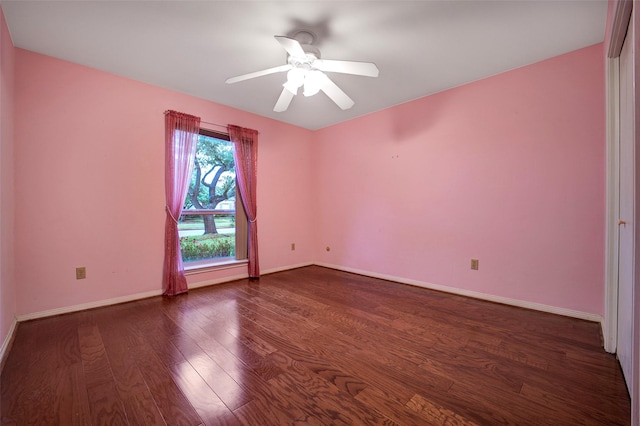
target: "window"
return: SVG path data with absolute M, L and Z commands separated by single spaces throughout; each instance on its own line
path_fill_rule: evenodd
M 242 204 L 236 194 L 235 168 L 233 154 L 233 145 L 228 135 L 208 130 L 201 129 L 198 141 L 191 181 L 178 225 L 182 257 L 186 267 L 190 268 L 235 261 L 247 258 L 247 222 Z

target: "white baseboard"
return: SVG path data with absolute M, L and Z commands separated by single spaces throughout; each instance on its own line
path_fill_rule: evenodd
M 191 284 L 189 288 L 192 289 L 197 288 L 226 283 L 232 281 L 248 278 L 248 273 L 244 272 L 246 273 L 236 275 L 213 280 L 209 280 Z M 314 265 L 311 261 L 306 263 L 303 263 L 274 268 L 269 269 L 261 271 L 261 275 L 265 275 L 288 270 L 295 269 L 302 267 Z
M 601 315 L 572 310 L 558 307 L 471 291 L 415 280 L 335 265 L 318 262 L 306 262 L 297 264 L 263 270 L 260 274 L 265 275 L 308 266 L 315 265 L 357 274 L 425 288 L 468 297 L 545 312 L 602 323 L 603 319 Z M 161 295 L 162 289 L 152 291 L 103 300 L 16 316 L 9 335 L 13 333 L 18 322 L 58 315 L 133 301 Z M 189 285 L 191 289 L 214 285 L 247 278 L 249 274 L 245 273 L 213 280 L 209 280 Z M 5 340 L 0 352 L 0 360 L 8 344 Z
M 198 288 L 224 283 L 237 280 L 242 279 L 248 278 L 248 273 L 244 272 L 246 273 L 221 278 L 212 280 L 208 280 L 191 284 L 189 285 L 189 289 L 193 289 Z
M 58 315 L 123 303 L 162 295 L 162 290 L 156 290 L 152 291 L 108 299 L 76 305 L 43 311 L 16 316 L 17 322 L 30 320 Z M 188 287 L 191 289 L 214 285 L 247 278 L 249 273 L 245 272 L 244 273 L 212 280 L 204 281 L 192 284 Z M 263 274 L 268 274 L 312 265 L 312 262 L 293 265 L 269 269 L 261 272 Z
M 306 262 L 304 263 L 303 263 L 292 265 L 282 267 L 274 268 L 262 271 L 261 270 L 261 275 L 265 275 L 288 270 L 309 266 L 316 264 L 312 262 Z
M 5 357 L 7 355 L 7 351 L 14 337 L 16 330 L 17 324 L 17 320 L 18 319 L 14 318 L 5 338 L 5 339 L 0 348 L 0 370 L 1 372 L 4 365 Z
M 162 290 L 154 290 L 152 291 L 108 299 L 70 306 L 32 313 L 17 316 L 17 321 L 20 322 L 35 319 L 58 315 L 80 311 L 90 309 L 112 305 L 157 296 L 162 295 Z
M 474 298 L 504 304 L 544 312 L 601 323 L 604 318 L 600 315 L 537 303 L 488 294 L 446 286 L 415 280 L 351 268 L 330 264 L 315 262 L 316 265 L 333 269 L 386 280 L 444 292 Z

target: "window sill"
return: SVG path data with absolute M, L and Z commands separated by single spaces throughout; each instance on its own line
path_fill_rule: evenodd
M 206 261 L 190 262 L 189 264 L 185 264 L 184 268 L 185 270 L 185 275 L 191 275 L 227 269 L 236 268 L 244 264 L 248 263 L 248 259 L 235 260 L 237 259 L 227 259 L 229 260 L 210 261 Z

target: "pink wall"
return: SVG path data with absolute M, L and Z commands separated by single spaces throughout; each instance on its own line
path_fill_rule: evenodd
M 5 342 L 16 313 L 16 292 L 13 249 L 14 237 L 14 162 L 13 110 L 14 100 L 14 49 L 1 8 L 0 8 L 0 347 Z
M 260 130 L 259 191 L 260 254 L 262 270 L 283 268 L 312 261 L 597 314 L 602 314 L 604 193 L 604 95 L 602 45 L 597 45 L 343 123 L 315 133 L 233 109 L 16 48 L 15 123 L 15 203 L 21 212 L 16 217 L 17 314 L 28 314 L 160 289 L 164 211 L 163 166 L 163 110 L 175 109 L 201 116 L 206 121 L 238 124 Z M 244 267 L 188 277 L 191 285 L 245 273 Z M 87 266 L 87 280 L 75 281 L 75 266 Z M 480 258 L 480 271 L 469 271 L 469 258 Z
M 315 261 L 331 265 L 596 314 L 603 313 L 604 240 L 605 120 L 603 45 L 599 44 L 376 113 L 315 132 L 314 142 L 317 239 Z M 479 271 L 470 270 L 470 258 L 479 258 Z
M 164 194 L 164 110 L 173 109 L 200 116 L 204 121 L 235 124 L 259 130 L 258 212 L 261 268 L 267 270 L 307 262 L 312 258 L 312 243 L 307 233 L 310 224 L 310 131 L 181 94 L 16 48 L 15 203 L 21 214 L 16 215 L 15 265 L 18 285 L 17 314 L 27 314 L 130 295 L 160 290 L 163 258 Z M 190 283 L 246 273 L 245 267 L 189 277 Z M 76 266 L 87 266 L 87 280 L 75 280 Z M 296 242 L 296 251 L 289 250 L 292 242 Z

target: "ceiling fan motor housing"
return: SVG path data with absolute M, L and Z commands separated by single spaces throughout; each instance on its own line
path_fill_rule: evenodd
M 321 55 L 319 49 L 312 44 L 318 39 L 313 32 L 306 30 L 300 30 L 295 32 L 292 38 L 299 42 L 301 46 L 305 53 L 313 55 L 315 58 L 313 59 L 320 59 Z

